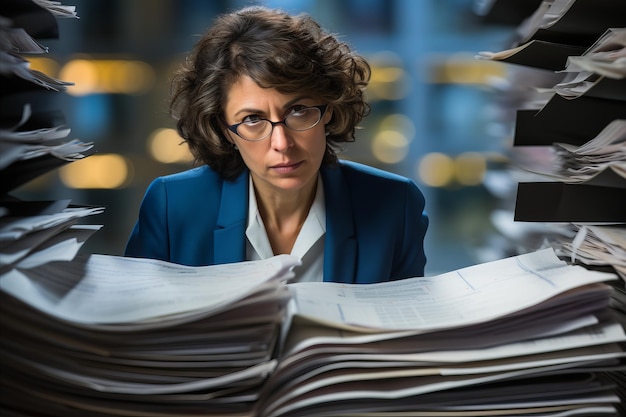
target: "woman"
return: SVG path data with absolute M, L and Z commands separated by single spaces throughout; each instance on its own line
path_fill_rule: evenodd
M 428 223 L 422 194 L 413 182 L 400 176 L 352 162 L 339 161 L 336 152 L 341 142 L 353 142 L 356 126 L 370 110 L 362 95 L 370 76 L 370 68 L 365 60 L 307 16 L 293 16 L 280 11 L 259 7 L 250 7 L 220 17 L 196 45 L 189 58 L 174 76 L 170 112 L 177 122 L 178 132 L 187 143 L 199 166 L 188 171 L 156 179 L 148 188 L 140 209 L 139 217 L 126 247 L 126 256 L 154 258 L 192 266 L 210 265 L 267 258 L 279 254 L 293 254 L 303 262 L 296 270 L 297 281 L 328 281 L 350 283 L 370 283 L 423 275 L 425 263 L 423 243 Z

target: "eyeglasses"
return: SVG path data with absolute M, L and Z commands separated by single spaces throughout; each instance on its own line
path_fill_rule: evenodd
M 281 124 L 294 131 L 306 131 L 316 126 L 321 119 L 327 108 L 326 104 L 323 105 L 299 108 L 286 116 L 285 118 L 277 122 L 273 122 L 267 119 L 257 118 L 228 126 L 228 129 L 243 139 L 252 142 L 260 141 L 270 136 L 275 126 Z

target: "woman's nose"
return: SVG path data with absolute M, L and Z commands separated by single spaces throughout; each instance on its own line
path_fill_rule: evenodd
M 270 135 L 271 145 L 273 149 L 279 152 L 284 152 L 287 150 L 293 145 L 293 141 L 289 133 L 289 129 L 283 124 L 277 124 L 273 126 L 273 130 Z

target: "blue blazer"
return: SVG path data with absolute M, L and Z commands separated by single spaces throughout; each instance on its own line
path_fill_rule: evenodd
M 426 260 L 423 243 L 428 224 L 428 218 L 424 211 L 425 201 L 422 193 L 411 180 L 394 174 L 353 162 L 342 161 L 337 165 L 323 166 L 320 171 L 325 193 L 326 215 L 326 230 L 324 254 L 324 281 L 347 283 L 373 283 L 423 275 Z M 131 234 L 125 250 L 126 256 L 158 259 L 185 265 L 198 266 L 245 261 L 248 205 L 248 170 L 233 181 L 225 181 L 206 165 L 179 173 L 155 179 L 148 188 L 141 205 L 137 222 Z

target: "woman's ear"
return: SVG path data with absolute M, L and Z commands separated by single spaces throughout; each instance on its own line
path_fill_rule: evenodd
M 333 110 L 331 106 L 328 106 L 325 112 L 323 117 L 323 121 L 324 125 L 328 124 L 332 118 Z

